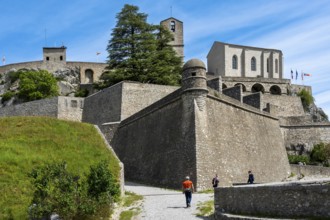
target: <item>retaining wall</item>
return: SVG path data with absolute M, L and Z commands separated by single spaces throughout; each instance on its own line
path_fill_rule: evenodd
M 236 214 L 240 214 L 260 217 L 264 216 L 288 218 L 314 218 L 321 217 L 325 219 L 330 218 L 330 179 L 326 179 L 317 181 L 265 184 L 257 184 L 242 186 L 216 188 L 214 192 L 215 204 L 215 219 L 221 219 L 221 212 Z

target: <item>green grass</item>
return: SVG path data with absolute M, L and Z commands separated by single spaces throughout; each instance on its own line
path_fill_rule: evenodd
M 125 193 L 125 197 L 123 199 L 123 206 L 125 207 L 129 207 L 131 206 L 138 201 L 143 199 L 143 196 L 139 195 L 136 194 L 132 192 L 126 191 Z
M 27 175 L 34 167 L 47 163 L 58 161 L 66 161 L 68 165 L 68 170 L 81 175 L 88 173 L 90 165 L 94 165 L 101 160 L 108 160 L 111 171 L 118 179 L 120 167 L 117 160 L 106 147 L 101 137 L 97 132 L 93 125 L 83 123 L 64 121 L 52 118 L 44 117 L 9 117 L 5 118 L 0 118 L 0 193 L 0 219 L 27 219 L 27 211 L 33 195 L 32 186 L 30 180 Z
M 140 212 L 141 211 L 139 207 L 138 206 L 138 202 L 143 199 L 143 196 L 139 195 L 136 194 L 132 192 L 127 191 L 126 190 L 125 195 L 123 198 L 122 205 L 126 210 L 122 211 L 120 214 L 119 219 L 122 220 L 131 220 L 133 216 L 138 215 Z
M 210 201 L 202 202 L 198 203 L 197 206 L 198 213 L 195 215 L 200 216 L 207 217 L 213 214 L 214 212 L 214 200 L 208 200 Z

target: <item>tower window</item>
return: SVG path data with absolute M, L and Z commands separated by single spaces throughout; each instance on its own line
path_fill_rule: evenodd
M 62 61 L 63 60 L 63 56 L 60 56 L 60 60 Z
M 49 61 L 49 57 L 47 55 L 46 60 Z
M 237 57 L 235 54 L 232 58 L 232 69 L 238 69 L 237 61 Z
M 256 71 L 256 58 L 254 57 L 252 57 L 251 62 L 251 69 L 252 71 Z
M 278 73 L 278 59 L 275 59 L 275 73 Z
M 175 21 L 171 21 L 170 26 L 170 30 L 174 32 L 175 32 Z
M 269 73 L 269 68 L 270 70 L 269 65 L 269 58 L 267 58 L 267 73 Z
M 191 74 L 192 76 L 196 76 L 196 72 L 192 72 Z

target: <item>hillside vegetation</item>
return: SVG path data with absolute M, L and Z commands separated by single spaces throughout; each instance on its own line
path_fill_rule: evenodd
M 82 176 L 88 172 L 91 165 L 95 165 L 102 160 L 106 160 L 109 164 L 110 169 L 113 175 L 118 179 L 120 167 L 118 161 L 106 147 L 101 137 L 97 132 L 93 125 L 81 123 L 64 121 L 52 118 L 42 117 L 10 117 L 6 118 L 0 118 L 0 196 L 0 219 L 6 219 L 10 218 L 17 219 L 27 219 L 29 205 L 33 197 L 33 188 L 31 180 L 28 176 L 32 169 L 43 164 L 62 161 L 66 161 L 68 170 Z

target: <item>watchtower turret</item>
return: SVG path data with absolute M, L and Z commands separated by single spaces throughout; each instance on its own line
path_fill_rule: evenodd
M 198 59 L 192 59 L 190 60 L 184 64 L 183 68 L 182 79 L 182 90 L 183 94 L 188 95 L 194 99 L 196 100 L 199 110 L 203 111 L 205 104 L 205 99 L 208 93 L 207 85 L 206 70 L 205 64 L 200 60 Z

